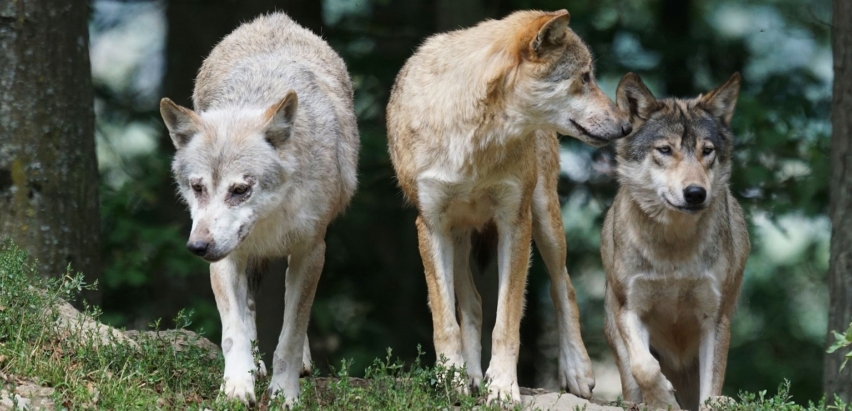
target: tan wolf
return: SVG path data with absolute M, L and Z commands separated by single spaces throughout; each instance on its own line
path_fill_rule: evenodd
M 353 107 L 353 91 L 344 62 L 322 39 L 281 13 L 264 15 L 236 29 L 216 46 L 204 62 L 197 77 L 193 96 L 194 112 L 163 98 L 160 109 L 177 151 L 172 166 L 180 195 L 189 206 L 193 222 L 188 245 L 189 250 L 210 262 L 211 282 L 222 323 L 222 347 L 225 360 L 223 391 L 227 396 L 254 403 L 254 376 L 267 373 L 264 365 L 253 360 L 252 343 L 256 338 L 255 304 L 251 285 L 258 270 L 271 257 L 288 256 L 283 330 L 273 357 L 273 374 L 269 388 L 270 394 L 283 395 L 288 406 L 299 397 L 299 372 L 310 369 L 310 354 L 306 333 L 312 302 L 324 262 L 326 229 L 331 220 L 345 209 L 355 189 L 359 139 Z
M 740 77 L 736 73 L 722 86 L 694 99 L 655 99 L 637 75 L 631 73 L 624 76 L 617 89 L 618 106 L 630 113 L 634 133 L 617 143 L 617 175 L 621 186 L 606 217 L 601 237 L 601 253 L 607 277 L 605 333 L 619 368 L 624 399 L 635 402 L 644 402 L 656 408 L 678 407 L 695 410 L 709 398 L 720 395 L 725 373 L 730 334 L 730 323 L 738 296 L 750 245 L 742 210 L 728 188 L 734 137 L 730 125 L 739 91 Z
M 562 387 L 582 397 L 590 398 L 594 383 L 589 357 L 582 341 L 574 292 L 565 266 L 566 244 L 556 189 L 559 167 L 557 132 L 599 146 L 630 133 L 629 119 L 606 97 L 595 82 L 591 54 L 580 38 L 568 27 L 569 12 L 562 10 L 556 12 L 518 11 L 500 20 L 487 20 L 471 28 L 436 35 L 426 40 L 398 74 L 387 110 L 390 155 L 403 193 L 419 212 L 416 223 L 428 287 L 436 353 L 453 366 L 466 366 L 470 385 L 478 386 L 483 377 L 481 366 L 481 300 L 472 280 L 469 262 L 473 232 L 496 232 L 499 279 L 498 303 L 491 361 L 485 376 L 489 382 L 489 398 L 520 400 L 516 369 L 520 343 L 519 328 L 523 310 L 531 237 L 535 240 L 549 271 L 560 339 L 559 377 Z

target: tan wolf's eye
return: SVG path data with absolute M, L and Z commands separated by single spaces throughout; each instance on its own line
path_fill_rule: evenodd
M 658 152 L 665 155 L 671 154 L 671 147 L 669 146 L 659 146 L 661 147 L 657 147 Z
M 249 186 L 247 185 L 236 185 L 231 191 L 233 194 L 238 195 L 242 195 L 249 191 Z
M 714 149 L 714 148 L 709 146 L 703 148 L 702 153 L 705 156 L 707 156 L 713 153 Z
M 582 80 L 583 84 L 589 83 L 591 79 L 590 78 L 590 72 L 584 72 L 582 76 Z

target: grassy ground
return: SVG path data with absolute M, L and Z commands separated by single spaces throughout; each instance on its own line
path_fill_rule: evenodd
M 209 351 L 193 343 L 178 351 L 166 338 L 155 334 L 142 334 L 133 340 L 111 334 L 101 338 L 95 330 L 71 326 L 57 327 L 60 316 L 57 307 L 60 300 L 72 300 L 86 287 L 81 276 L 66 275 L 63 279 L 47 279 L 40 277 L 26 255 L 8 241 L 0 244 L 0 374 L 53 388 L 55 409 L 101 409 L 116 410 L 137 409 L 246 410 L 241 403 L 228 401 L 217 394 L 223 365 L 221 355 L 211 356 Z M 431 368 L 417 362 L 407 366 L 395 360 L 389 350 L 386 359 L 378 359 L 366 371 L 364 379 L 349 377 L 347 363 L 343 363 L 330 378 L 317 375 L 303 380 L 301 401 L 296 410 L 452 410 L 455 406 L 462 410 L 496 410 L 500 407 L 483 405 L 481 396 L 457 395 L 457 382 L 436 377 L 447 372 L 441 365 Z M 794 404 L 787 395 L 786 387 L 782 386 L 776 396 L 744 394 L 738 405 L 720 405 L 714 409 L 721 411 L 760 410 L 786 411 L 847 410 L 845 406 L 829 407 L 822 403 L 804 407 Z M 280 403 L 264 394 L 263 389 L 269 381 L 260 380 L 256 385 L 260 404 L 256 409 L 280 409 Z M 176 323 L 188 326 L 188 316 L 179 313 Z M 97 319 L 98 310 L 89 306 L 86 314 Z M 9 378 L 0 379 L 0 385 L 8 384 Z

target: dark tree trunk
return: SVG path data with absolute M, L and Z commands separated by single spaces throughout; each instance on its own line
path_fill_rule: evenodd
M 672 96 L 686 96 L 694 93 L 693 84 L 693 71 L 690 67 L 688 57 L 694 55 L 694 43 L 692 42 L 691 29 L 693 9 L 693 0 L 665 0 L 660 3 L 660 26 L 662 38 L 660 43 L 663 47 L 661 53 L 663 60 L 659 66 L 665 71 L 661 77 L 665 80 L 666 94 Z
M 97 279 L 100 271 L 98 176 L 94 140 L 93 94 L 88 45 L 88 2 L 83 0 L 67 0 L 59 2 L 47 0 L 0 0 L 0 123 L 0 237 L 8 236 L 38 260 L 42 275 L 61 276 L 69 263 L 75 271 L 82 271 L 89 282 Z
M 829 276 L 828 281 L 830 299 L 829 303 L 829 341 L 833 341 L 830 331 L 835 330 L 842 332 L 847 329 L 852 318 L 852 212 L 852 134 L 852 0 L 834 0 L 833 7 L 832 40 L 834 60 L 834 71 L 831 152 L 831 163 L 829 187 L 830 191 L 830 217 L 832 224 Z M 826 393 L 831 397 L 836 394 L 846 401 L 852 400 L 852 366 L 847 365 L 841 373 L 839 369 L 845 350 L 840 350 L 832 354 L 826 354 L 824 376 Z

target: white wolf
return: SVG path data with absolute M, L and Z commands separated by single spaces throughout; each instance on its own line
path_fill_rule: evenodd
M 283 329 L 273 358 L 273 374 L 268 392 L 284 396 L 288 405 L 299 397 L 299 372 L 311 368 L 306 332 L 311 306 L 324 261 L 326 229 L 331 220 L 345 209 L 355 189 L 359 139 L 354 112 L 352 88 L 344 62 L 322 39 L 281 13 L 262 16 L 236 29 L 217 45 L 201 66 L 193 96 L 195 112 L 163 98 L 160 109 L 177 151 L 172 165 L 180 194 L 189 206 L 193 222 L 187 248 L 211 263 L 211 282 L 222 323 L 222 347 L 225 359 L 223 390 L 227 396 L 254 403 L 254 377 L 266 374 L 265 364 L 253 361 L 252 341 L 256 339 L 255 306 L 250 287 L 253 273 L 270 257 L 288 256 Z

